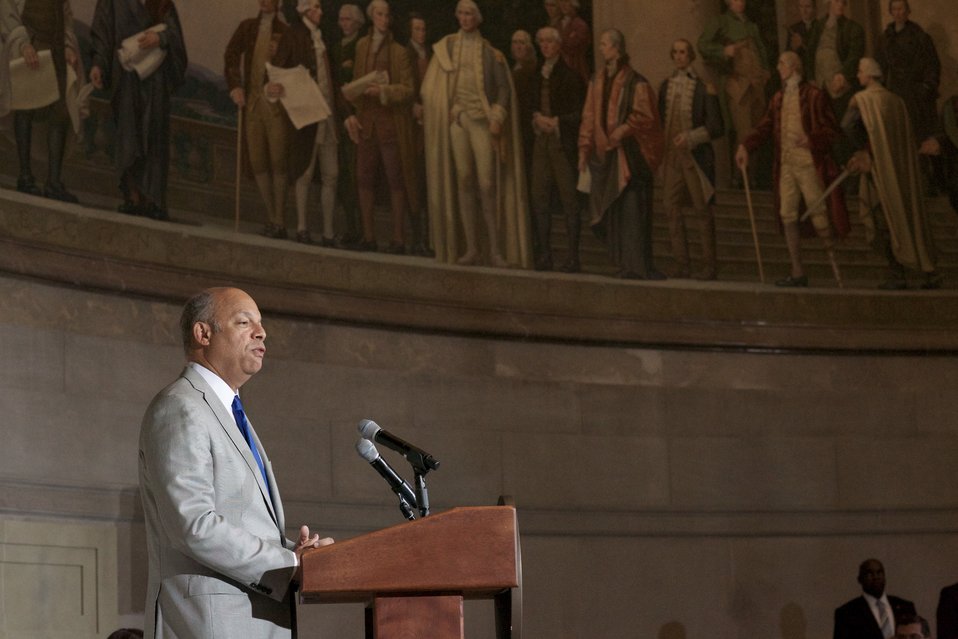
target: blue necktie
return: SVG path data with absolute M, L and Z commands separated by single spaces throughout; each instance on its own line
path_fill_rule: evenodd
M 239 429 L 248 445 L 257 464 L 260 470 L 267 488 L 267 495 L 270 495 L 269 485 L 269 481 L 266 473 L 265 466 L 255 445 L 250 430 L 248 420 L 244 411 L 240 397 L 236 394 L 232 403 L 232 409 L 233 415 Z

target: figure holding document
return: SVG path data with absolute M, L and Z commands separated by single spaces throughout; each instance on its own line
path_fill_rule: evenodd
M 267 237 L 285 237 L 286 233 L 283 218 L 288 188 L 287 156 L 288 128 L 282 106 L 267 100 L 264 90 L 267 64 L 271 59 L 287 26 L 280 18 L 277 10 L 278 0 L 258 0 L 260 12 L 257 17 L 244 20 L 239 24 L 228 44 L 224 56 L 224 74 L 232 101 L 241 111 L 244 150 L 238 149 L 247 159 L 266 209 L 266 220 L 263 232 Z
M 295 182 L 295 195 L 297 214 L 297 242 L 313 243 L 308 228 L 306 210 L 309 187 L 318 161 L 321 176 L 322 236 L 319 242 L 322 246 L 332 246 L 334 234 L 333 226 L 337 186 L 339 174 L 336 123 L 335 118 L 327 115 L 318 121 L 308 117 L 313 122 L 290 132 L 289 157 L 289 179 Z M 289 26 L 279 43 L 272 65 L 281 69 L 291 69 L 300 66 L 307 70 L 325 104 L 324 112 L 328 114 L 335 110 L 338 88 L 333 81 L 326 47 L 319 26 L 322 15 L 321 0 L 298 0 L 297 9 L 301 18 Z M 267 95 L 271 98 L 284 98 L 304 83 L 277 81 L 274 72 L 267 87 Z M 289 103 L 286 107 L 291 119 L 295 123 L 291 110 L 295 106 Z
M 184 81 L 187 64 L 187 57 L 183 34 L 173 0 L 97 0 L 91 27 L 92 57 L 90 80 L 97 89 L 108 89 L 116 128 L 115 164 L 125 202 L 118 207 L 121 212 L 167 220 L 166 191 L 169 167 L 169 143 L 171 94 Z M 134 35 L 141 50 L 161 49 L 166 54 L 153 72 L 126 70 L 121 64 L 119 53 L 124 41 Z
M 358 194 L 363 230 L 363 241 L 359 246 L 365 250 L 377 250 L 373 213 L 378 169 L 381 165 L 388 181 L 393 231 L 387 252 L 401 254 L 405 252 L 405 220 L 407 209 L 418 211 L 420 207 L 416 185 L 415 164 L 414 127 L 411 110 L 414 91 L 414 77 L 409 56 L 404 47 L 395 42 L 390 30 L 391 16 L 389 4 L 384 0 L 372 0 L 367 8 L 367 15 L 372 23 L 372 30 L 357 43 L 352 85 L 362 86 L 362 92 L 350 99 L 355 112 L 345 122 L 349 135 L 357 145 Z
M 66 98 L 71 79 L 82 78 L 77 40 L 73 28 L 73 16 L 69 0 L 59 0 L 55 2 L 0 0 L 0 39 L 7 41 L 7 48 L 10 53 L 12 107 L 14 111 L 14 129 L 20 169 L 17 184 L 17 191 L 75 203 L 78 199 L 67 190 L 60 178 L 67 136 L 71 120 Z M 36 183 L 31 167 L 32 128 L 34 120 L 45 120 L 47 124 L 48 178 L 42 190 Z M 49 98 L 31 103 L 30 97 L 43 83 L 44 78 L 50 84 Z M 72 76 L 68 74 L 68 68 L 73 70 Z

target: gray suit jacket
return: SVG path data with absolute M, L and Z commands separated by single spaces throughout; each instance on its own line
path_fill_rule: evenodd
M 232 417 L 203 378 L 188 366 L 177 380 L 154 397 L 142 421 L 139 446 L 139 482 L 146 526 L 149 572 L 145 625 L 147 638 L 204 638 L 227 637 L 247 639 L 290 638 L 294 627 L 291 580 L 296 563 L 292 542 L 285 537 L 284 513 L 269 459 L 253 432 L 272 487 L 271 500 L 250 449 Z

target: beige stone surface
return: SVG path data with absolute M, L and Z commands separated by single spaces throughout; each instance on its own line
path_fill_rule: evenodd
M 858 436 L 839 439 L 836 446 L 837 455 L 841 462 L 838 468 L 838 484 L 841 506 L 847 508 L 955 508 L 958 504 L 958 495 L 950 478 L 958 475 L 958 442 L 953 433 L 910 437 L 906 435 L 877 438 Z
M 18 366 L 0 367 L 0 386 L 7 388 L 27 389 L 41 387 L 62 391 L 64 381 L 63 376 L 64 341 L 62 333 L 45 330 L 26 330 L 4 323 L 0 328 L 0 343 L 4 344 L 4 348 L 7 361 L 17 362 Z
M 117 540 L 115 529 L 110 525 L 86 523 L 59 523 L 52 527 L 49 522 L 29 521 L 4 517 L 0 519 L 0 613 L 0 637 L 7 639 L 27 637 L 95 639 L 113 631 L 117 616 L 116 607 Z
M 579 400 L 581 413 L 583 434 L 596 435 L 664 435 L 667 429 L 665 416 L 668 410 L 668 393 L 657 387 L 596 384 L 588 385 L 582 384 L 575 389 Z
M 64 380 L 65 392 L 70 395 L 137 402 L 145 406 L 159 390 L 174 380 L 186 362 L 181 346 L 160 346 L 135 340 L 69 334 L 64 344 Z
M 678 622 L 684 625 L 689 637 L 735 637 L 728 610 L 728 588 L 733 578 L 727 539 L 587 539 L 575 537 L 550 537 L 523 541 L 525 590 L 537 593 L 526 606 L 529 623 L 524 628 L 531 636 L 570 639 L 582 637 L 657 637 L 666 624 Z M 567 577 L 558 580 L 553 572 L 560 567 Z
M 867 555 L 879 555 L 889 568 L 891 591 L 931 605 L 935 587 L 953 581 L 954 523 L 958 498 L 954 481 L 957 360 L 944 356 L 704 351 L 518 341 L 479 336 L 435 334 L 327 322 L 267 312 L 268 352 L 265 369 L 242 389 L 251 419 L 265 443 L 284 495 L 290 535 L 300 523 L 341 540 L 401 522 L 392 492 L 355 452 L 356 421 L 365 417 L 436 454 L 443 466 L 427 477 L 433 508 L 493 503 L 500 492 L 516 495 L 523 539 L 527 636 L 558 638 L 649 636 L 672 639 L 770 634 L 796 639 L 827 635 L 832 608 L 854 595 L 854 566 Z M 145 402 L 178 374 L 183 363 L 175 328 L 178 304 L 0 276 L 0 333 L 19 363 L 0 375 L 4 444 L 0 451 L 0 514 L 42 517 L 48 522 L 106 522 L 118 531 L 115 609 L 125 623 L 141 612 L 145 567 L 142 524 L 136 494 L 136 441 Z M 336 606 L 303 610 L 304 637 L 362 637 L 362 607 Z M 489 605 L 477 603 L 467 606 L 467 627 L 472 639 L 493 639 Z M 384 458 L 411 481 L 407 463 L 383 448 Z
M 838 462 L 833 443 L 827 439 L 788 437 L 724 438 L 702 436 L 672 440 L 670 447 L 672 506 L 679 509 L 732 510 L 786 510 L 812 508 L 828 509 L 835 506 L 838 497 L 835 476 Z
M 668 507 L 670 499 L 668 450 L 664 439 L 649 437 L 576 436 L 556 433 L 546 435 L 524 434 L 509 434 L 503 438 L 504 491 L 515 496 L 518 504 L 535 509 L 554 508 L 628 510 Z

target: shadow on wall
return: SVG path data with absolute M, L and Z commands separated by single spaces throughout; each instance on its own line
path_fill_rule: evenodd
M 793 602 L 788 602 L 782 609 L 780 615 L 780 630 L 782 639 L 806 639 L 807 635 L 807 623 L 804 611 L 799 605 Z
M 677 621 L 670 621 L 661 627 L 658 634 L 658 639 L 687 639 L 686 630 L 684 625 Z

